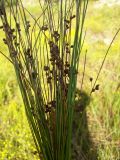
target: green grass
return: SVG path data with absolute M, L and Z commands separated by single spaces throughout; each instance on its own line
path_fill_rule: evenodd
M 120 50 L 119 46 L 120 36 L 118 36 L 111 49 L 99 79 L 98 82 L 100 85 L 100 90 L 93 94 L 91 98 L 91 104 L 86 108 L 88 119 L 88 124 L 91 136 L 98 151 L 98 160 L 120 160 L 120 129 L 119 131 L 120 122 L 119 118 L 120 112 L 119 105 L 120 107 L 120 87 L 118 87 L 120 82 L 120 66 L 119 62 L 120 56 Z M 15 160 L 38 160 L 37 156 L 35 153 L 35 149 L 26 118 L 25 116 L 23 104 L 20 95 L 13 68 L 11 64 L 4 58 L 0 54 L 0 119 L 0 159 L 2 160 L 6 159 Z M 86 69 L 85 78 L 83 89 L 89 93 L 91 86 L 89 79 L 91 76 L 95 79 L 99 69 L 101 63 L 108 46 L 103 42 L 104 36 L 112 39 L 115 32 L 120 25 L 120 21 L 119 17 L 120 11 L 120 6 L 115 6 L 111 8 L 105 6 L 100 9 L 93 9 L 93 2 L 89 6 L 88 15 L 86 21 L 87 32 L 86 41 L 83 51 L 88 49 Z M 4 48 L 1 42 L 3 35 L 0 38 L 0 50 L 4 50 L 5 53 L 7 48 Z M 30 6 L 30 10 L 34 13 L 38 15 L 38 9 L 31 7 Z M 78 84 L 78 88 L 80 87 L 81 77 L 79 75 Z M 80 62 L 84 64 L 84 58 L 82 55 Z M 94 36 L 98 37 L 96 42 L 92 37 Z M 82 73 L 82 68 L 80 68 L 80 73 Z M 102 38 L 100 36 L 100 39 L 98 35 L 102 35 Z M 117 87 L 119 89 L 116 91 Z
M 106 34 L 106 33 L 110 34 L 115 32 L 116 28 L 119 28 L 120 24 L 120 21 L 118 17 L 119 17 L 120 11 L 120 6 L 116 6 L 108 7 L 107 5 L 103 5 L 103 7 L 97 8 L 96 9 L 94 3 L 91 3 L 90 5 L 89 3 L 88 14 L 86 21 L 86 25 L 89 29 L 90 30 L 94 33 L 99 33 Z
M 34 146 L 29 128 L 27 122 L 26 117 L 24 111 L 24 106 L 23 106 L 19 103 L 17 99 L 13 99 L 15 100 L 11 100 L 10 103 L 3 106 L 0 106 L 0 119 L 1 123 L 0 128 L 0 159 L 2 160 L 6 159 L 9 160 L 32 160 L 32 159 L 36 160 L 38 159 L 37 157 L 36 150 Z
M 119 143 L 119 138 L 120 134 L 119 127 L 120 122 L 119 118 L 120 112 L 119 105 L 120 107 L 120 89 L 118 88 L 119 82 L 119 74 L 117 74 L 120 67 L 119 65 L 119 68 L 116 64 L 116 59 L 112 57 L 112 61 L 110 60 L 107 62 L 103 70 L 102 74 L 98 83 L 100 83 L 100 91 L 92 96 L 92 101 L 89 107 L 88 108 L 89 124 L 90 132 L 94 140 L 94 141 L 97 145 L 98 149 L 99 159 L 109 160 L 110 159 L 115 160 L 119 160 L 120 156 Z

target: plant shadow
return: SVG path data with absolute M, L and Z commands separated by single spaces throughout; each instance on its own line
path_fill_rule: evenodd
M 94 143 L 91 138 L 89 131 L 88 122 L 87 117 L 86 108 L 89 104 L 90 102 L 90 98 L 88 94 L 87 96 L 87 93 L 83 91 L 81 91 L 77 89 L 76 94 L 75 110 L 74 113 L 73 127 L 72 138 L 72 160 L 97 160 L 97 149 Z

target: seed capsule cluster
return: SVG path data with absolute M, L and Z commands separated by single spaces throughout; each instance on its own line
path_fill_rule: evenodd
M 56 108 L 56 101 L 54 100 L 53 99 L 50 103 L 49 101 L 47 105 L 45 105 L 45 111 L 46 113 L 50 113 L 52 110 Z
M 49 59 L 47 63 L 43 68 L 45 74 L 46 80 L 47 85 L 49 86 L 48 88 L 51 93 L 56 90 L 61 88 L 64 99 L 65 101 L 67 98 L 68 90 L 70 74 L 70 57 L 71 51 L 74 46 L 70 44 L 68 38 L 65 38 L 65 42 L 63 42 L 62 50 L 61 47 L 60 42 L 61 37 L 59 29 L 53 30 L 51 32 L 50 26 L 48 25 L 43 25 L 40 29 L 44 34 L 45 36 L 46 32 L 46 31 L 50 32 L 51 37 L 48 41 L 49 53 Z M 8 23 L 4 21 L 3 26 L 0 26 L 0 29 L 2 29 L 7 33 L 7 37 L 3 39 L 3 42 L 7 45 L 10 50 L 10 55 L 12 59 L 16 59 L 18 60 L 18 66 L 22 75 L 25 74 L 30 77 L 30 78 L 33 82 L 37 82 L 38 73 L 35 67 L 35 59 L 33 55 L 31 47 L 24 48 L 24 54 L 23 52 L 24 58 L 23 56 L 25 63 L 26 61 L 27 73 L 25 73 L 24 67 L 23 67 L 21 62 L 19 62 L 20 59 L 17 57 L 21 56 L 19 52 L 22 45 L 23 45 L 19 38 L 22 37 L 21 25 L 19 21 L 15 21 L 15 27 L 13 28 L 10 27 L 9 23 Z M 56 108 L 56 104 L 55 95 L 50 98 L 49 98 L 46 103 L 45 108 L 45 113 L 49 113 Z M 66 31 L 70 30 L 72 19 L 76 18 L 74 14 L 67 19 L 64 19 L 64 36 L 66 37 L 68 36 Z M 26 20 L 25 19 L 24 25 L 25 33 L 29 35 L 30 28 L 31 26 L 30 21 Z M 4 10 L 0 8 L 0 16 L 1 16 L 5 17 Z
M 63 96 L 64 97 L 62 101 L 66 101 L 68 92 L 69 81 L 70 77 L 70 57 L 72 49 L 75 46 L 70 44 L 69 40 L 66 39 L 64 43 L 61 52 L 60 45 L 60 40 L 61 36 L 58 30 L 56 30 L 51 33 L 51 38 L 48 42 L 49 50 L 49 62 L 47 62 L 48 64 L 44 66 L 44 70 L 46 77 L 46 81 L 48 85 L 49 87 L 50 85 L 50 90 L 54 91 L 54 87 L 53 84 L 56 84 L 56 88 L 61 88 Z M 69 19 L 64 19 L 64 27 L 65 33 L 64 31 L 64 36 L 67 37 L 67 33 L 66 31 L 70 29 L 72 20 L 75 18 L 75 15 L 72 16 L 71 15 Z M 52 110 L 56 108 L 56 102 L 53 97 L 52 100 L 49 102 L 47 102 L 45 111 L 46 113 L 50 113 Z M 45 31 L 49 30 L 49 27 L 46 25 L 45 25 L 41 27 L 41 30 L 45 32 Z M 76 70 L 73 74 L 77 74 Z
M 94 88 L 92 88 L 91 93 L 92 93 L 99 90 L 100 88 L 100 84 L 96 84 Z M 92 85 L 93 79 L 91 76 L 89 79 Z

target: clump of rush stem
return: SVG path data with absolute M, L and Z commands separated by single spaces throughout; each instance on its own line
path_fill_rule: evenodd
M 73 114 L 75 99 L 76 85 L 79 61 L 81 51 L 83 42 L 82 36 L 83 32 L 83 28 L 88 2 L 88 0 L 60 0 L 56 5 L 54 9 L 52 0 L 41 1 L 39 0 L 40 10 L 40 17 L 35 17 L 26 9 L 24 7 L 21 0 L 16 0 L 16 4 L 14 7 L 12 0 L 6 1 L 8 7 L 7 8 L 4 0 L 0 0 L 0 16 L 2 23 L 1 30 L 2 28 L 5 34 L 4 42 L 8 47 L 9 53 L 9 57 L 1 52 L 13 65 L 15 70 L 22 96 L 29 124 L 40 158 L 46 160 L 71 160 L 71 142 L 72 128 Z

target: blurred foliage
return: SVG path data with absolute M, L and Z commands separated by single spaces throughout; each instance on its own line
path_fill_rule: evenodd
M 30 132 L 25 115 L 23 106 L 21 106 L 18 102 L 17 104 L 17 100 L 11 100 L 9 104 L 5 105 L 4 106 L 4 111 L 2 106 L 0 106 L 0 159 L 3 160 L 9 160 L 7 159 L 14 160 L 30 160 L 34 159 L 37 160 L 37 153 L 32 140 Z
M 3 58 L 2 59 L 0 55 L 1 60 L 0 73 L 3 76 L 0 76 L 0 90 L 1 88 L 0 97 L 0 160 L 9 160 L 7 159 L 14 160 L 33 160 L 31 159 L 37 160 L 37 154 L 33 141 L 29 128 L 25 114 L 24 108 L 18 88 L 12 66 Z

